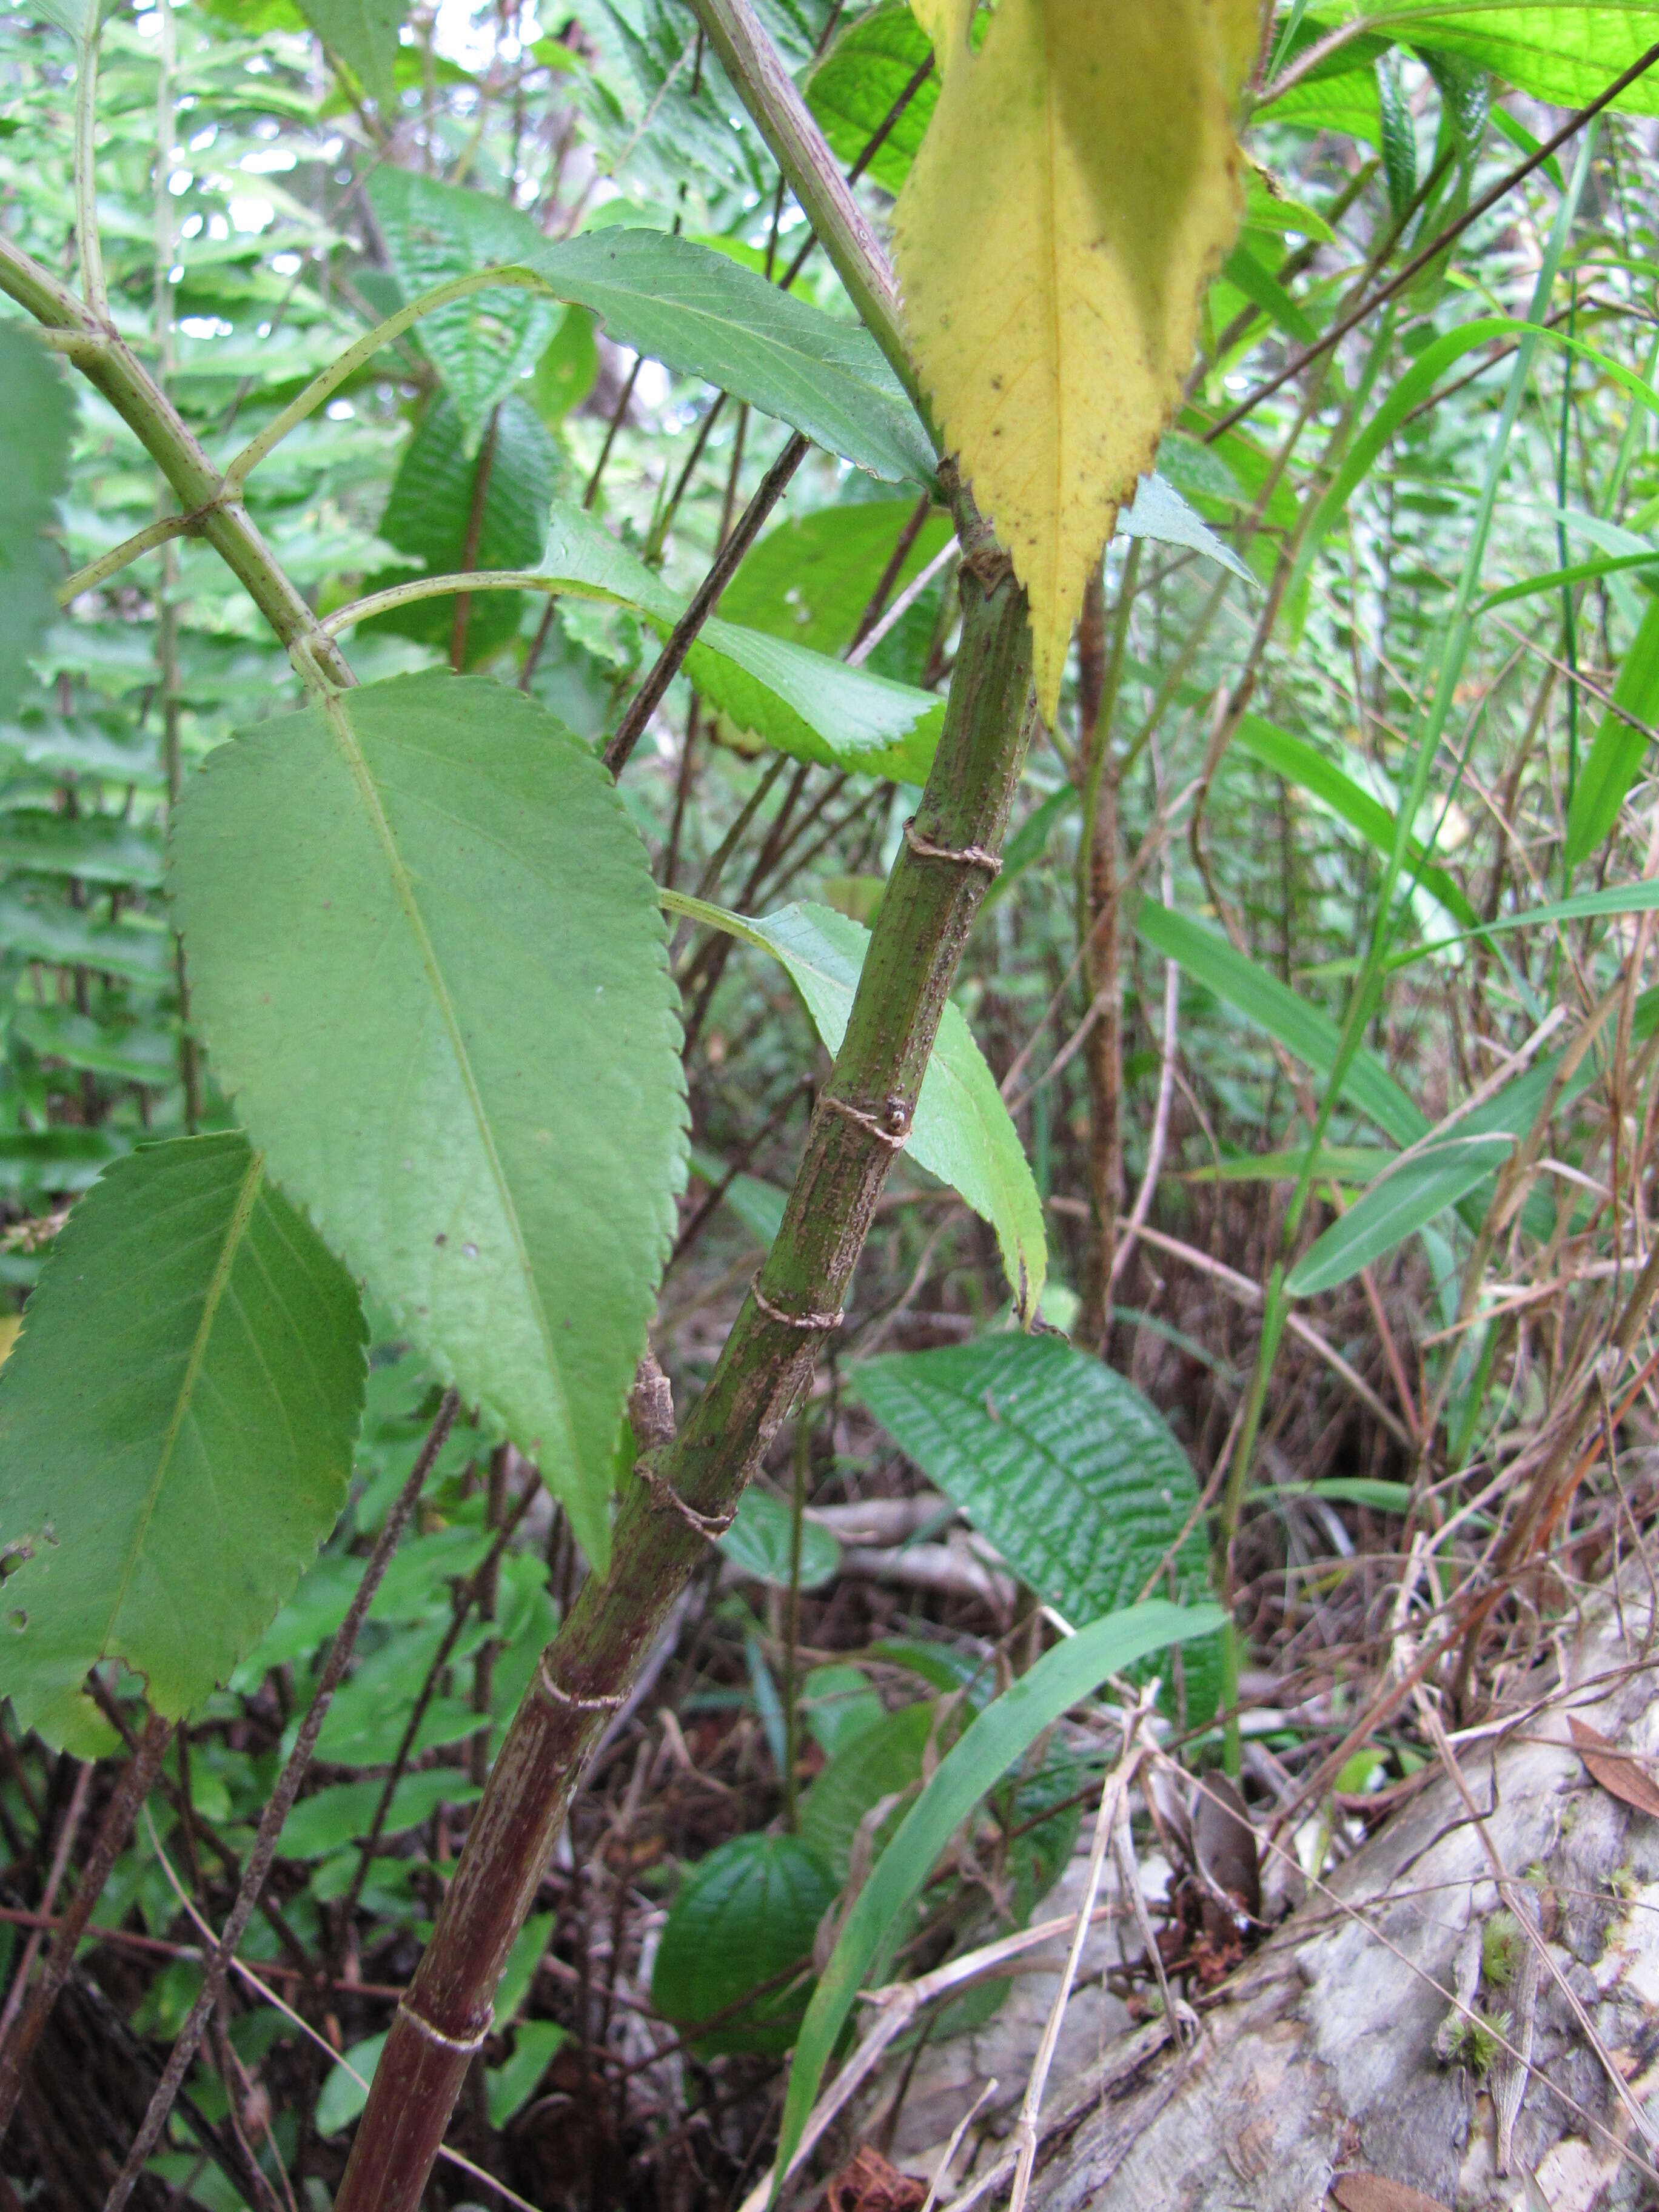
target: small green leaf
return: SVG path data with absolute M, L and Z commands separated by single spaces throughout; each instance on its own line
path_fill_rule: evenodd
M 288 1816 L 277 1848 L 280 1856 L 299 1860 L 320 1858 L 367 1834 L 384 1788 L 380 1780 L 368 1780 L 325 1788 L 296 1804 Z M 462 1807 L 477 1802 L 483 1791 L 455 1769 L 435 1769 L 403 1777 L 394 1790 L 382 1832 L 383 1841 L 425 1821 L 441 1805 Z
M 879 1697 L 870 1687 L 863 1673 L 857 1666 L 833 1663 L 811 1669 L 801 1685 L 800 1714 L 813 1738 L 830 1760 L 866 1730 L 880 1723 L 885 1716 Z
M 806 100 L 834 151 L 848 164 L 858 160 L 878 132 L 886 130 L 882 143 L 868 163 L 868 173 L 888 191 L 896 195 L 910 169 L 939 97 L 939 75 L 931 71 L 914 90 L 902 112 L 890 124 L 894 108 L 932 52 L 929 41 L 907 0 L 882 0 L 842 28 L 807 81 Z
M 1133 501 L 1118 514 L 1118 532 L 1133 538 L 1146 539 L 1196 551 L 1254 586 L 1257 580 L 1247 565 L 1194 511 L 1177 490 L 1161 475 L 1155 473 L 1140 477 Z
M 325 2137 L 337 2133 L 359 2116 L 367 2104 L 368 2090 L 389 2034 L 388 2029 L 350 2045 L 330 2072 L 319 2095 L 314 2115 L 316 2129 Z
M 1013 1686 L 979 1715 L 937 1769 L 883 1855 L 849 1913 L 799 2031 L 774 2170 L 786 2172 L 843 2026 L 888 1929 L 908 1911 L 957 1826 L 1000 1778 L 1011 1771 L 1041 1733 L 1112 1674 L 1180 1640 L 1218 1633 L 1225 1617 L 1213 1604 L 1184 1609 L 1158 1600 L 1097 1622 L 1046 1653 Z
M 1626 797 L 1646 757 L 1649 741 L 1639 728 L 1632 727 L 1625 714 L 1651 726 L 1659 719 L 1659 599 L 1650 599 L 1635 637 L 1627 649 L 1613 693 L 1613 706 L 1625 713 L 1605 712 L 1575 787 L 1566 823 L 1562 866 L 1568 877 L 1602 843 L 1615 824 Z
M 909 1157 L 952 1187 L 996 1231 L 1004 1265 L 1022 1320 L 1035 1315 L 1047 1274 L 1047 1254 L 1041 1203 L 1023 1147 L 994 1079 L 958 1008 L 948 1002 L 921 1091 L 906 1150 Z M 744 933 L 776 954 L 795 982 L 827 1049 L 834 1055 L 840 1048 L 870 936 L 860 925 L 825 907 L 793 904 L 762 921 L 743 924 Z
M 832 657 L 847 650 L 914 513 L 914 501 L 908 499 L 849 501 L 788 519 L 770 531 L 747 556 L 720 602 L 720 617 Z M 905 681 L 915 680 L 924 664 L 937 617 L 939 585 L 923 593 L 875 649 L 868 664 L 872 672 Z M 927 515 L 891 581 L 889 606 L 935 557 L 954 535 L 949 516 L 937 513 Z
M 684 1088 L 662 925 L 643 848 L 599 762 L 545 711 L 513 689 L 434 672 L 368 686 L 250 730 L 212 753 L 179 808 L 173 879 L 199 1011 L 220 1081 L 237 1096 L 278 1173 L 439 1371 L 538 1465 L 597 1566 L 608 1557 L 612 1447 L 675 1224 L 684 1156 Z
M 836 1887 L 824 1863 L 796 1837 L 742 1835 L 718 1847 L 690 1874 L 671 1911 L 654 1964 L 652 1999 L 659 2014 L 695 2037 L 701 2024 L 739 2006 L 743 2008 L 697 2042 L 704 2053 L 739 2051 L 779 2053 L 789 2048 L 803 2010 L 804 1989 L 797 1979 L 741 2004 L 750 1992 L 799 1966 L 803 1978 L 810 1969 L 814 1935 Z
M 512 1947 L 495 1995 L 494 2013 L 497 2027 L 505 2027 L 514 2021 L 528 1994 L 535 1974 L 548 1949 L 558 1918 L 556 1913 L 536 1915 L 528 1919 Z
M 732 1526 L 719 1540 L 720 1548 L 744 1575 L 786 1589 L 790 1583 L 792 1511 L 786 1503 L 752 1486 L 744 1493 Z M 841 1546 L 831 1532 L 808 1520 L 802 1528 L 800 1582 L 802 1589 L 816 1589 L 833 1579 L 840 1566 Z
M 80 1705 L 82 1680 L 100 1658 L 118 1656 L 145 1676 L 155 1710 L 175 1718 L 195 1706 L 258 1641 L 343 1508 L 363 1393 L 363 1331 L 355 1287 L 303 1219 L 268 1182 L 244 1138 L 226 1133 L 146 1148 L 111 1166 L 58 1236 L 0 1381 L 0 1541 L 23 1553 L 6 1578 L 0 1635 L 0 1692 L 11 1696 L 21 1725 L 51 1731 Z
M 1201 1530 L 1192 1527 L 1200 1494 L 1190 1463 L 1163 1417 L 1124 1376 L 1054 1338 L 1004 1334 L 954 1346 L 866 1360 L 854 1369 L 854 1390 L 910 1458 L 963 1510 L 1033 1591 L 1078 1626 L 1133 1601 L 1167 1554 L 1173 1553 L 1176 1589 L 1183 1598 L 1208 1594 L 1208 1553 Z
M 406 13 L 406 0 L 298 0 L 307 21 L 331 54 L 345 64 L 383 112 L 394 105 L 393 71 L 398 47 L 398 31 Z
M 556 430 L 568 412 L 588 396 L 599 369 L 593 316 L 578 306 L 566 307 L 562 320 L 537 364 L 530 386 L 532 402 L 544 425 Z
M 534 2095 L 551 2061 L 569 2038 L 569 2032 L 555 2022 L 538 2020 L 520 2023 L 514 2031 L 513 2052 L 501 2065 L 485 2069 L 486 2107 L 491 2128 L 502 2129 Z
M 27 659 L 56 612 L 54 584 L 64 571 L 63 556 L 43 535 L 56 518 L 58 501 L 67 484 L 69 447 L 74 416 L 74 401 L 56 362 L 25 325 L 16 321 L 0 322 L 0 448 L 7 456 L 3 495 L 0 495 L 0 715 L 9 720 L 27 678 Z M 54 11 L 52 20 L 73 27 Z

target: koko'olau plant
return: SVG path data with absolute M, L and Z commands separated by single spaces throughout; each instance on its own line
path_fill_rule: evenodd
M 176 2184 L 340 2212 L 404 2212 L 531 2102 L 566 2031 L 520 2018 L 553 1923 L 536 1910 L 586 1773 L 673 1650 L 704 1586 L 740 1646 L 750 1712 L 777 1778 L 779 1832 L 730 1834 L 680 1887 L 649 1977 L 696 2062 L 793 2053 L 774 2141 L 781 2174 L 807 2134 L 858 1993 L 921 1941 L 932 1964 L 974 1920 L 975 1885 L 1021 1924 L 1060 1875 L 1085 1795 L 1066 1717 L 1109 1683 L 1124 1722 L 1124 1790 L 1152 1708 L 1241 1771 L 1242 1577 L 1252 1480 L 1275 1480 L 1277 1376 L 1294 1346 L 1373 1422 L 1382 1457 L 1324 1486 L 1320 1509 L 1413 1514 L 1445 1477 L 1483 1481 L 1525 1365 L 1488 1272 L 1574 1239 L 1624 1291 L 1581 1346 L 1603 1399 L 1552 1426 L 1495 1555 L 1506 1574 L 1551 1539 L 1607 1421 L 1632 1415 L 1655 1262 L 1623 1279 L 1620 1202 L 1588 1219 L 1583 1191 L 1639 1176 L 1656 1009 L 1636 990 L 1654 899 L 1573 871 L 1620 836 L 1659 694 L 1644 365 L 1617 322 L 1641 261 L 1639 191 L 1594 169 L 1598 131 L 1650 112 L 1658 10 L 1342 0 L 590 0 L 556 34 L 526 7 L 404 9 L 400 0 L 25 0 L 0 22 L 0 1278 L 23 1304 L 0 1377 L 0 1819 L 64 1838 L 0 2027 L 0 2135 L 42 2203 L 70 2186 L 28 2087 L 76 1993 L 77 1945 L 137 1913 L 171 1957 L 144 1991 L 141 2029 L 171 2039 L 100 2174 L 117 2211 Z M 836 1574 L 840 1549 L 805 1511 L 853 1406 L 890 1437 L 1030 1595 L 987 1661 L 889 1638 L 937 1700 L 890 1708 L 855 1668 L 802 1676 L 802 1591 Z M 1250 1277 L 1202 1260 L 1259 1310 L 1259 1334 L 1206 1350 L 1115 1299 L 1131 1261 L 1191 1252 L 1155 1210 L 1174 1117 L 1180 976 L 1271 1045 L 1255 1133 L 1297 1127 L 1254 1179 L 1270 1195 Z M 1559 635 L 1517 761 L 1564 721 L 1557 874 L 1497 863 L 1488 884 L 1450 872 L 1478 803 L 1510 834 L 1481 623 L 1510 597 L 1539 592 Z M 325 2059 L 276 2127 L 248 2087 L 247 1960 L 259 1960 Z M 1463 1049 L 1414 1087 L 1391 1071 L 1419 953 L 1443 962 L 1509 1082 Z M 979 1237 L 978 1290 L 929 1348 L 887 1348 L 941 1237 Z M 404 1948 L 379 2030 L 341 2056 L 360 1915 L 385 1915 Z M 1215 1431 L 1136 1382 L 1131 1323 L 1194 1355 L 1228 1401 Z M 1403 1249 L 1434 1307 L 1413 1384 L 1373 1272 Z M 1261 808 L 1237 779 L 1272 788 L 1268 942 L 1240 877 Z M 1376 1359 L 1295 1310 L 1362 1281 Z M 874 1224 L 891 1278 L 843 1371 L 855 1273 Z M 1540 478 L 1547 559 L 1499 502 L 1512 460 Z M 1574 228 L 1588 203 L 1608 222 L 1594 302 L 1580 301 Z M 1554 957 L 1531 975 L 1507 927 L 1507 866 Z M 1183 1158 L 1212 1192 L 1239 1165 L 1194 1113 Z M 1515 266 L 1480 270 L 1481 314 L 1459 242 L 1526 230 Z M 694 1288 L 685 1262 L 714 1215 L 749 1232 Z M 1455 451 L 1376 473 L 1459 399 Z M 1612 1139 L 1545 1132 L 1601 1083 Z M 1287 793 L 1312 800 L 1328 841 L 1298 855 Z M 1213 1118 L 1237 1115 L 1230 1043 L 1211 1064 Z M 1075 1030 L 1025 1080 L 1042 1025 L 1069 1006 Z M 1514 586 L 1489 590 L 1483 561 L 1513 527 Z

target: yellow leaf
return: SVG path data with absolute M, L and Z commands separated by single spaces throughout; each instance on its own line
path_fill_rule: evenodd
M 1087 576 L 1139 476 L 1149 469 L 1194 354 L 1204 289 L 1237 232 L 1243 204 L 1233 110 L 1258 26 L 1257 0 L 1000 0 L 978 55 L 964 52 L 967 18 L 951 0 L 913 0 L 921 21 L 956 40 L 934 114 L 897 206 L 896 241 L 910 342 L 937 418 L 1030 595 L 1039 706 L 1050 721 Z
M 937 65 L 942 77 L 960 44 L 965 44 L 976 0 L 911 0 L 912 11 L 934 47 Z
M 0 1316 L 0 1364 L 3 1364 L 13 1347 L 21 1328 L 21 1316 Z

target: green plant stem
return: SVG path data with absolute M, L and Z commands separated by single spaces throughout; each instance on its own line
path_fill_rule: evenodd
M 532 1904 L 583 1764 L 607 1717 L 619 1709 L 669 1610 L 809 1378 L 817 1347 L 835 1325 L 893 1153 L 908 1123 L 963 942 L 989 882 L 982 865 L 939 854 L 996 848 L 1005 828 L 1030 726 L 1030 649 L 1024 597 L 982 525 L 970 528 L 964 507 L 963 627 L 942 735 L 910 841 L 902 845 L 874 927 L 841 1051 L 815 1115 L 781 1229 L 704 1391 L 676 1440 L 641 1462 L 646 1479 L 624 1485 L 608 1580 L 590 1579 L 547 1653 L 497 1759 L 428 1947 L 383 2052 L 335 2212 L 415 2212 L 473 2053 L 489 2025 L 491 1997 L 509 1950 Z
M 87 33 L 78 40 L 75 120 L 74 183 L 82 290 L 88 314 L 100 325 L 106 325 L 109 313 L 97 215 L 95 147 L 99 27 L 97 6 L 90 8 Z
M 0 237 L 0 289 L 50 330 L 63 332 L 76 342 L 72 354 L 82 373 L 129 425 L 162 471 L 184 511 L 196 518 L 200 535 L 219 552 L 277 635 L 304 681 L 313 690 L 347 689 L 355 680 L 347 664 L 250 519 L 240 498 L 225 489 L 216 471 L 161 387 L 120 338 L 102 327 L 72 293 L 8 240 Z

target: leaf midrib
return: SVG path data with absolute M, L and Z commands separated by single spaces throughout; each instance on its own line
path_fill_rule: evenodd
M 410 878 L 349 713 L 348 694 L 333 693 L 324 701 L 324 715 L 348 768 L 381 852 L 401 910 L 412 937 L 453 1054 L 504 1219 L 511 1237 L 520 1277 L 542 1341 L 547 1374 L 563 1427 L 562 1444 L 572 1469 L 580 1465 L 574 1425 L 556 1353 L 551 1328 L 531 1261 L 518 1211 L 498 1152 L 478 1084 L 447 987 Z M 550 1440 L 542 1439 L 541 1449 L 545 1454 Z
M 170 1470 L 179 1435 L 197 1387 L 219 1310 L 229 1285 L 231 1273 L 257 1204 L 263 1175 L 264 1154 L 252 1151 L 209 1285 L 181 1382 L 156 1459 L 156 1465 L 99 1644 L 100 1654 L 107 1653 L 159 1504 L 161 1490 Z

